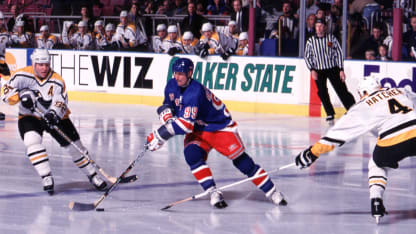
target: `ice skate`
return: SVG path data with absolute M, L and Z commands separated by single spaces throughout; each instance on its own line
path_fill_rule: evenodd
M 286 206 L 288 203 L 287 202 L 284 198 L 283 194 L 280 192 L 276 190 L 268 197 L 275 205 L 280 206 Z
M 383 200 L 380 198 L 372 198 L 371 201 L 371 208 L 372 216 L 376 219 L 376 223 L 379 224 L 381 217 L 382 217 L 386 214 L 388 214 L 385 209 L 384 205 L 383 204 Z
M 89 180 L 94 186 L 97 190 L 102 191 L 106 188 L 107 185 L 105 181 L 100 178 L 97 174 L 98 173 L 93 173 L 92 175 L 88 176 Z
M 52 176 L 50 175 L 48 175 L 44 177 L 43 176 L 42 181 L 44 191 L 48 192 L 49 195 L 53 195 L 54 193 L 54 181 Z
M 215 189 L 217 188 L 214 187 L 208 190 L 210 190 L 210 204 L 215 207 L 219 209 L 226 208 L 228 206 L 226 202 L 224 200 L 222 192 Z
M 0 120 L 5 120 L 5 114 L 1 112 L 0 113 Z

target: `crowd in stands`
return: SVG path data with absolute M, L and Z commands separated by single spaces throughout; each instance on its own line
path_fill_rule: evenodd
M 204 57 L 210 54 L 219 54 L 224 60 L 233 55 L 248 55 L 248 42 L 249 6 L 254 0 L 94 0 L 90 1 L 74 0 L 0 0 L 1 22 L 0 31 L 9 33 L 8 47 L 26 47 L 86 50 L 121 50 L 150 51 L 172 55 L 179 53 L 194 54 Z M 348 0 L 348 42 L 347 58 L 390 60 L 392 51 L 392 16 L 393 0 Z M 256 27 L 255 46 L 264 40 L 269 39 L 281 40 L 281 56 L 297 56 L 299 52 L 299 7 L 301 0 L 257 0 L 255 12 Z M 343 0 L 306 0 L 305 41 L 314 33 L 314 24 L 317 18 L 325 20 L 328 32 L 333 34 L 341 41 Z M 404 60 L 414 60 L 416 56 L 416 17 L 407 11 L 405 13 L 402 56 Z M 47 15 L 70 16 L 82 16 L 76 20 L 66 20 L 62 26 L 42 18 L 34 22 L 30 16 L 31 12 L 43 12 Z M 169 17 L 180 16 L 179 20 L 151 19 L 155 14 Z M 227 20 L 211 21 L 209 16 L 228 16 Z M 106 20 L 103 16 L 117 16 Z M 254 48 L 257 54 L 261 54 L 258 48 Z M 58 27 L 61 32 L 55 32 Z

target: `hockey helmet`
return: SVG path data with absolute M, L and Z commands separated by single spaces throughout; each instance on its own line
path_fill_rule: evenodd
M 95 20 L 94 27 L 100 26 L 104 26 L 104 21 L 102 20 L 97 20 L 96 22 Z
M 49 31 L 49 29 L 48 25 L 43 25 L 41 26 L 39 31 L 41 32 L 45 31 Z
M 204 32 L 209 31 L 213 31 L 213 27 L 211 23 L 207 22 L 208 23 L 204 23 L 202 26 L 201 31 Z
M 172 68 L 173 73 L 178 72 L 182 72 L 186 74 L 188 74 L 189 71 L 193 71 L 194 67 L 193 61 L 187 58 L 180 58 L 176 60 L 173 65 Z
M 248 33 L 246 32 L 241 32 L 239 36 L 239 40 L 248 40 L 249 36 L 248 38 Z
M 371 76 L 363 77 L 363 78 L 359 80 L 358 88 L 358 92 L 360 96 L 360 97 L 364 97 L 364 96 L 372 93 L 380 89 L 381 87 L 381 86 L 376 76 L 372 75 Z
M 170 25 L 167 30 L 168 33 L 177 33 L 178 31 L 178 30 L 176 26 L 177 25 Z
M 43 49 L 35 49 L 32 54 L 31 56 L 32 64 L 35 65 L 37 63 L 46 64 L 44 63 L 50 64 L 50 55 L 48 51 L 49 50 Z
M 79 21 L 78 25 L 79 29 L 81 27 L 88 27 L 88 25 L 86 21 Z
M 16 21 L 15 25 L 16 27 L 20 27 L 24 26 L 24 21 L 20 20 Z
M 158 24 L 156 30 L 157 32 L 166 30 L 166 25 L 164 24 Z
M 188 31 L 186 31 L 183 36 L 183 40 L 193 40 L 193 36 L 192 32 Z
M 111 23 L 110 23 L 106 25 L 105 30 L 106 31 L 114 31 L 114 25 Z

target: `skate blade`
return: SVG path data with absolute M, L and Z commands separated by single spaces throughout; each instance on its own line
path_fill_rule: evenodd
M 374 216 L 376 220 L 376 224 L 378 225 L 380 223 L 381 217 L 380 215 L 376 215 Z

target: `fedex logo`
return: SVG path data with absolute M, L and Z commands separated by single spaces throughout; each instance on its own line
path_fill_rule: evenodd
M 410 86 L 412 91 L 416 93 L 416 67 L 412 67 L 412 77 L 410 78 L 405 78 L 401 80 L 397 85 L 396 81 L 393 78 L 389 77 L 385 77 L 379 80 L 382 87 L 396 87 L 405 88 L 406 86 Z M 378 65 L 364 65 L 364 76 L 369 76 L 371 72 L 372 73 L 380 73 L 380 66 Z

